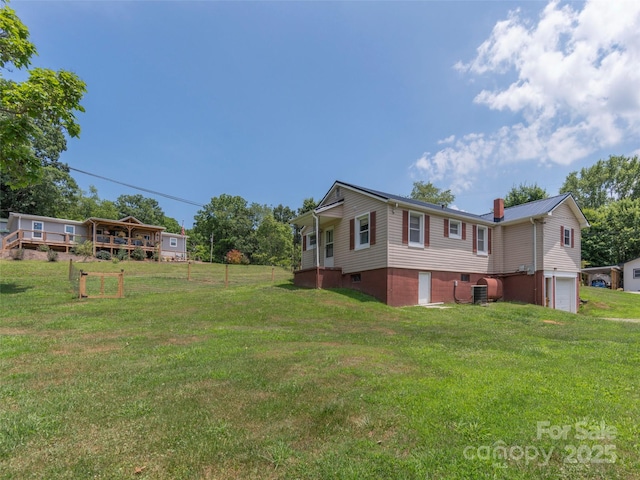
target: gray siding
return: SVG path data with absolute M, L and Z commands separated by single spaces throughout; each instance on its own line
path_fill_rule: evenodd
M 503 261 L 503 273 L 507 273 L 516 272 L 521 265 L 533 266 L 533 225 L 529 222 L 519 224 L 504 226 L 502 227 L 503 233 L 502 237 L 503 243 L 502 255 Z

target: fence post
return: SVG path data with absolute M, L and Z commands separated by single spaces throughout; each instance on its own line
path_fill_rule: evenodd
M 191 279 L 191 261 L 189 261 L 188 264 L 188 270 L 187 281 L 190 281 Z
M 80 269 L 79 284 L 79 298 L 84 298 L 87 296 L 86 293 L 86 275 L 88 275 L 81 270 Z
M 72 281 L 73 279 L 73 259 L 69 259 L 69 280 Z
M 271 280 L 273 284 L 275 282 L 274 271 L 274 266 L 272 266 L 271 275 Z
M 225 264 L 225 288 L 229 287 L 228 286 L 228 269 L 229 265 L 227 264 Z
M 118 277 L 118 298 L 123 298 L 124 296 L 124 269 L 121 269 L 121 271 Z

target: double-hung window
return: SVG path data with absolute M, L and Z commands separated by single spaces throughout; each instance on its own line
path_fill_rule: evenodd
M 636 279 L 640 279 L 640 269 L 634 269 L 633 272 L 633 278 Z
M 37 221 L 33 221 L 32 226 L 32 237 L 35 239 L 42 239 L 43 237 L 43 222 Z
M 462 222 L 457 220 L 454 220 L 450 219 L 449 222 L 449 238 L 460 239 L 462 238 Z
M 369 213 L 356 217 L 355 222 L 356 243 L 355 248 L 357 249 L 370 247 L 370 217 Z
M 477 226 L 477 237 L 476 242 L 477 254 L 482 255 L 488 255 L 488 231 L 487 227 L 483 226 Z
M 177 243 L 178 245 L 177 238 L 174 237 L 170 237 L 170 247 L 175 248 L 177 248 Z
M 571 233 L 570 229 L 565 228 L 564 231 L 563 240 L 564 246 L 571 246 Z
M 409 228 L 408 237 L 410 246 L 423 247 L 424 245 L 424 215 L 419 213 L 414 212 L 410 212 L 409 215 L 408 230 Z
M 75 239 L 75 226 L 71 225 L 65 225 L 64 227 L 64 231 L 68 236 L 68 241 L 72 243 Z

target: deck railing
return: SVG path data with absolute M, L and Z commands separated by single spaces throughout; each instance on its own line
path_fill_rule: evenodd
M 62 246 L 69 248 L 92 238 L 82 235 L 66 233 L 51 232 L 39 230 L 28 230 L 22 229 L 10 233 L 2 239 L 2 249 L 9 249 L 23 245 L 40 245 L 45 244 L 53 247 Z M 96 235 L 95 247 L 100 248 L 104 247 L 115 248 L 121 248 L 131 249 L 139 246 L 145 249 L 152 249 L 161 243 L 150 240 L 109 235 Z

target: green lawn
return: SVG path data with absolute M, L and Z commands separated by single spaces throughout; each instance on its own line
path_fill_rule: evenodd
M 609 318 L 640 319 L 640 294 L 636 294 L 627 292 L 615 291 L 603 288 L 589 287 L 580 287 L 580 297 L 588 302 L 580 308 L 580 313 L 596 317 Z
M 487 307 L 454 305 L 447 309 L 391 308 L 355 292 L 295 289 L 288 281 L 255 281 L 254 276 L 227 289 L 216 284 L 170 281 L 170 288 L 159 294 L 160 281 L 146 279 L 136 271 L 154 272 L 149 264 L 126 263 L 126 299 L 73 300 L 65 263 L 0 261 L 0 478 L 211 479 L 486 479 L 640 479 L 640 325 L 553 311 L 539 307 L 498 303 Z

